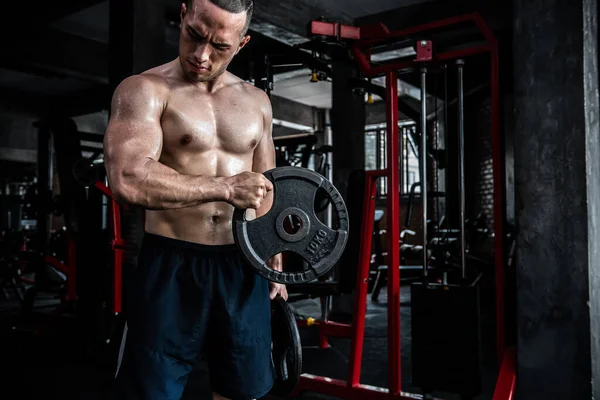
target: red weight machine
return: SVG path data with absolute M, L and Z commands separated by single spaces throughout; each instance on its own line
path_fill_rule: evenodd
M 387 177 L 390 189 L 399 187 L 398 87 L 397 82 L 397 71 L 424 67 L 429 63 L 463 58 L 477 54 L 488 53 L 490 57 L 491 113 L 494 202 L 494 258 L 496 297 L 497 356 L 501 363 L 493 400 L 512 400 L 515 384 L 515 349 L 507 347 L 505 337 L 504 283 L 505 253 L 505 179 L 503 141 L 500 130 L 500 109 L 498 47 L 497 39 L 480 14 L 474 13 L 390 32 L 384 24 L 359 28 L 331 22 L 312 21 L 310 27 L 311 34 L 345 41 L 349 45 L 355 60 L 364 76 L 369 77 L 385 74 L 386 81 L 387 149 L 387 168 L 379 171 L 368 171 L 365 185 L 361 242 L 353 321 L 351 325 L 320 321 L 312 322 L 298 321 L 299 326 L 316 325 L 320 331 L 321 347 L 326 347 L 328 335 L 351 338 L 351 350 L 347 382 L 326 377 L 303 374 L 295 391 L 296 396 L 305 391 L 314 392 L 351 400 L 368 399 L 419 399 L 423 396 L 401 392 L 400 269 L 388 268 L 388 388 L 371 387 L 360 383 L 360 378 L 366 311 L 367 288 L 369 275 L 373 220 L 375 205 L 377 178 Z M 429 31 L 463 23 L 473 23 L 485 39 L 486 44 L 435 54 L 430 40 L 415 40 L 416 58 L 375 66 L 370 61 L 372 47 L 410 39 Z M 388 265 L 400 266 L 400 226 L 400 201 L 398 190 L 390 190 L 387 197 Z

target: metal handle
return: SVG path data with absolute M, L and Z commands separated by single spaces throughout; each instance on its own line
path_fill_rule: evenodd
M 459 189 L 460 197 L 459 201 L 460 213 L 460 230 L 461 252 L 461 276 L 464 280 L 466 277 L 466 259 L 465 255 L 466 251 L 465 216 L 465 174 L 464 167 L 465 163 L 464 138 L 464 85 L 463 76 L 464 60 L 460 59 L 456 61 L 458 69 L 458 123 L 459 145 Z
M 425 278 L 428 274 L 428 250 L 427 241 L 428 237 L 427 226 L 428 212 L 427 208 L 428 202 L 428 198 L 427 194 L 428 190 L 427 179 L 427 100 L 426 85 L 427 69 L 423 67 L 421 71 L 421 144 L 421 188 L 423 228 L 423 275 Z

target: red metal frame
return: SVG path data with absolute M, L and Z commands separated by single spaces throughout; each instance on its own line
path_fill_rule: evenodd
M 508 348 L 505 353 L 501 366 L 500 371 L 495 390 L 493 400 L 513 400 L 516 382 L 516 373 L 515 369 L 516 361 L 516 350 L 513 348 Z
M 339 39 L 360 39 L 360 28 L 348 25 L 319 21 L 311 21 L 311 30 L 312 34 L 316 35 L 331 36 L 336 37 Z
M 127 248 L 127 244 L 123 240 L 121 234 L 121 230 L 120 207 L 113 197 L 112 192 L 105 184 L 100 181 L 96 181 L 95 187 L 111 200 L 110 212 L 112 216 L 112 233 L 113 237 L 112 241 L 113 259 L 113 292 L 112 311 L 114 314 L 118 314 L 122 312 L 122 271 L 123 251 Z
M 428 40 L 422 40 L 417 43 L 416 48 L 416 56 L 415 61 L 419 62 L 430 61 L 432 60 L 433 53 L 433 49 L 432 42 Z
M 399 188 L 398 163 L 397 70 L 417 67 L 421 63 L 417 60 L 403 61 L 373 67 L 370 62 L 371 48 L 376 45 L 439 28 L 466 22 L 474 22 L 486 40 L 487 44 L 433 55 L 430 60 L 441 61 L 465 57 L 486 52 L 490 52 L 491 70 L 491 112 L 493 157 L 495 257 L 497 349 L 498 360 L 502 360 L 501 372 L 498 379 L 494 400 L 512 399 L 516 379 L 514 349 L 507 349 L 505 339 L 504 280 L 504 267 L 505 181 L 503 140 L 500 131 L 500 109 L 498 45 L 494 34 L 479 14 L 473 13 L 391 32 L 382 24 L 372 27 L 367 27 L 358 31 L 361 38 L 353 42 L 352 53 L 362 73 L 366 76 L 386 74 L 386 96 L 388 161 L 386 171 L 367 171 L 361 238 L 354 319 L 353 324 L 339 329 L 336 333 L 351 333 L 351 351 L 349 376 L 346 382 L 323 377 L 303 374 L 294 394 L 310 391 L 348 399 L 413 399 L 422 397 L 401 392 L 401 373 L 399 268 L 388 268 L 388 353 L 389 389 L 377 388 L 360 384 L 360 371 L 362 356 L 366 310 L 366 300 L 369 271 L 372 234 L 371 229 L 373 223 L 377 177 L 387 176 L 389 188 Z M 389 265 L 399 265 L 399 195 L 397 190 L 388 190 L 387 210 Z M 341 24 L 312 21 L 311 28 L 313 34 L 349 39 L 348 29 L 342 30 Z M 325 335 L 327 331 L 321 322 L 321 335 Z

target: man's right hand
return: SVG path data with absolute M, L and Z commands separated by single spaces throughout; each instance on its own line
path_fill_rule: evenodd
M 229 187 L 229 196 L 228 203 L 238 208 L 245 209 L 258 209 L 269 192 L 273 190 L 273 185 L 263 174 L 247 171 L 227 178 L 226 181 Z

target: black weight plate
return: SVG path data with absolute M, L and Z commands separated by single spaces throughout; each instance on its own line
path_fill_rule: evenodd
M 349 224 L 347 210 L 342 197 L 334 186 L 320 174 L 305 168 L 297 167 L 279 167 L 263 173 L 274 185 L 274 199 L 272 208 L 264 215 L 252 221 L 245 220 L 245 209 L 235 209 L 233 217 L 233 230 L 235 241 L 248 262 L 262 277 L 279 283 L 288 284 L 309 282 L 328 272 L 340 258 L 347 241 Z M 298 254 L 309 264 L 309 269 L 297 273 L 274 271 L 267 265 L 267 261 L 274 255 L 288 251 Z M 315 214 L 315 197 L 320 187 L 331 203 L 339 225 L 338 229 L 333 230 L 322 223 Z M 283 227 L 283 222 L 289 214 L 296 215 L 301 223 L 300 229 L 294 233 L 287 233 Z M 320 195 L 318 200 L 324 199 Z
M 302 370 L 302 349 L 300 335 L 295 317 L 288 304 L 278 295 L 271 303 L 272 358 L 276 376 L 274 385 L 270 392 L 273 396 L 285 397 L 291 394 L 298 384 Z

